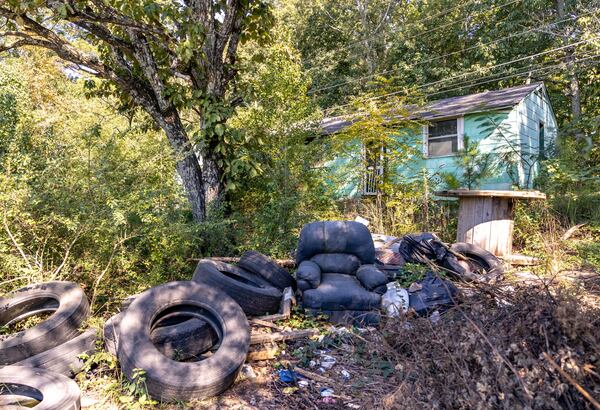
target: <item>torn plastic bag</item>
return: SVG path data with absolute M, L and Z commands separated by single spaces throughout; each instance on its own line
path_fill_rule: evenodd
M 409 306 L 413 309 L 420 315 L 426 315 L 436 310 L 443 311 L 458 302 L 458 298 L 459 290 L 450 282 L 443 279 L 431 272 L 428 272 L 425 278 L 417 282 L 421 288 L 412 292 L 409 291 Z
M 388 290 L 382 295 L 382 308 L 386 313 L 389 317 L 395 317 L 399 316 L 400 312 L 406 312 L 409 307 L 409 295 L 406 289 L 400 287 L 398 283 L 394 282 L 391 282 L 386 285 Z
M 437 236 L 431 233 L 423 233 L 419 234 L 415 234 L 405 235 L 400 243 L 399 252 L 405 261 L 409 263 L 420 263 L 425 264 L 430 261 L 434 262 L 443 260 L 449 252 L 447 248 Z

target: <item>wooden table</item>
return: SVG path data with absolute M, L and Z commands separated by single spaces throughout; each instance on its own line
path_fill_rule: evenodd
M 457 231 L 457 242 L 471 243 L 481 247 L 500 257 L 509 257 L 512 253 L 512 245 L 514 222 L 514 204 L 516 200 L 546 199 L 546 195 L 538 191 L 510 191 L 488 190 L 448 190 L 436 192 L 434 195 L 448 197 L 459 197 L 459 211 Z

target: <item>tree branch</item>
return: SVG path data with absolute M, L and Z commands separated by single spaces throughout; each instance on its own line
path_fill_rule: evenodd
M 6 232 L 23 259 L 26 263 L 30 270 L 33 270 L 33 267 L 30 262 L 29 259 L 13 235 L 8 225 L 6 215 L 3 219 L 3 222 L 4 228 Z

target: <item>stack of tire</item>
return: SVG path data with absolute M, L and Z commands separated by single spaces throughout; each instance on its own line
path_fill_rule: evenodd
M 80 331 L 89 316 L 90 308 L 84 291 L 76 284 L 71 282 L 54 281 L 31 285 L 17 290 L 5 297 L 0 298 L 0 327 L 7 328 L 34 316 L 46 313 L 52 313 L 47 319 L 30 328 L 14 333 L 0 335 L 0 398 L 7 396 L 1 390 L 11 386 L 11 396 L 26 396 L 38 401 L 41 408 L 78 409 L 80 405 L 80 395 L 78 385 L 68 378 L 74 376 L 83 368 L 82 354 L 91 354 L 95 349 L 96 331 L 92 329 Z
M 295 288 L 295 282 L 292 276 L 268 257 L 256 251 L 248 251 L 243 254 L 237 266 L 207 259 L 199 261 L 192 280 L 198 283 L 217 288 L 225 292 L 239 304 L 247 315 L 255 316 L 278 312 L 283 290 L 288 287 Z
M 123 311 L 108 320 L 104 329 L 104 337 L 107 350 L 118 357 L 123 373 L 130 379 L 134 377 L 135 369 L 143 369 L 148 394 L 155 399 L 163 401 L 183 401 L 205 398 L 218 395 L 232 385 L 247 356 L 250 340 L 250 330 L 246 315 L 260 315 L 276 312 L 279 308 L 283 288 L 295 285 L 292 276 L 267 257 L 257 252 L 247 252 L 241 259 L 238 266 L 207 260 L 200 260 L 191 281 L 173 282 L 154 287 L 127 300 Z

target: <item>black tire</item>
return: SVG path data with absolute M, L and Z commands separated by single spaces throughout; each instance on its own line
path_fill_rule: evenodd
M 61 374 L 68 377 L 73 377 L 81 371 L 84 365 L 84 360 L 78 357 L 83 354 L 92 354 L 95 350 L 95 344 L 97 337 L 95 329 L 89 329 L 73 339 L 63 344 L 19 362 L 15 363 L 16 366 L 24 366 L 44 369 L 50 371 Z
M 193 282 L 184 281 L 169 283 L 146 290 L 131 304 L 121 322 L 120 341 L 118 348 L 118 357 L 124 374 L 131 380 L 134 369 L 141 369 L 145 371 L 146 385 L 150 396 L 158 400 L 171 401 L 202 399 L 220 394 L 234 382 L 246 358 L 250 340 L 249 325 L 244 313 L 237 303 L 223 292 L 216 289 Z M 196 362 L 179 362 L 167 359 L 157 350 L 151 339 L 150 331 L 162 317 L 181 309 L 211 324 L 219 336 L 220 344 L 217 350 L 206 359 Z
M 218 341 L 218 337 L 215 331 L 207 322 L 197 318 L 186 316 L 185 312 L 175 312 L 176 316 L 168 318 L 157 323 L 151 334 L 152 341 L 158 350 L 164 355 L 171 359 L 184 360 L 188 360 L 193 359 L 210 350 Z M 118 351 L 119 331 L 119 325 L 124 315 L 124 311 L 113 316 L 105 323 L 104 330 L 104 342 L 107 351 L 116 356 Z
M 261 315 L 278 312 L 282 296 L 282 292 L 264 279 L 257 275 L 230 264 L 223 263 L 205 259 L 200 261 L 197 266 L 194 274 L 192 280 L 198 283 L 207 285 L 222 290 L 235 300 L 242 308 L 245 313 L 249 315 Z
M 498 258 L 488 251 L 474 244 L 459 242 L 451 245 L 451 250 L 468 258 L 467 264 L 468 263 L 471 273 L 471 277 L 478 281 L 492 283 L 501 279 L 503 275 L 504 271 L 502 263 Z
M 119 336 L 119 325 L 121 320 L 123 316 L 123 311 L 110 317 L 105 323 L 103 330 L 103 338 L 106 351 L 115 356 L 117 355 L 117 351 Z
M 272 259 L 261 253 L 256 251 L 247 251 L 242 256 L 238 264 L 239 267 L 247 271 L 258 275 L 267 281 L 273 286 L 282 291 L 288 287 L 292 287 L 295 291 L 296 287 L 296 284 L 294 279 L 288 271 L 281 267 L 274 261 Z
M 80 410 L 80 390 L 77 384 L 72 380 L 62 375 L 58 374 L 42 369 L 19 366 L 7 366 L 0 369 L 0 408 L 4 409 L 13 408 L 21 408 L 17 402 L 14 407 L 10 406 L 11 398 L 17 398 L 30 397 L 40 402 L 35 407 L 36 410 Z
M 0 309 L 0 327 L 10 323 L 14 323 L 15 319 L 28 317 L 32 311 L 43 311 L 54 310 L 53 306 L 58 302 L 54 312 L 50 317 L 37 325 L 26 330 L 0 337 L 0 366 L 18 362 L 60 345 L 74 338 L 80 333 L 79 329 L 89 315 L 89 304 L 84 292 L 77 284 L 70 282 L 61 282 L 57 281 L 37 284 L 18 289 L 7 297 Z

